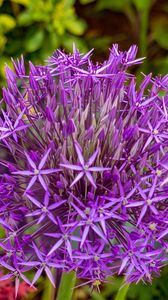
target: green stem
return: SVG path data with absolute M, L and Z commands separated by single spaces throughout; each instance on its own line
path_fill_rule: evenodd
M 125 299 L 129 286 L 129 284 L 125 284 L 123 281 L 123 284 L 119 289 L 115 298 L 115 300 L 126 300 L 126 297 Z
M 44 300 L 48 299 L 50 300 L 54 300 L 54 290 L 55 290 L 53 286 L 49 280 L 50 279 L 46 278 L 44 284 L 45 285 L 44 292 L 43 291 L 42 299 L 40 300 Z
M 76 280 L 76 276 L 75 272 L 72 271 L 68 273 L 63 273 L 61 278 L 61 282 L 60 283 L 58 293 L 56 299 L 57 300 L 72 300 L 72 296 L 74 287 Z

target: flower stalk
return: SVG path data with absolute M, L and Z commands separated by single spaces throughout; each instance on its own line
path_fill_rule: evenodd
M 73 271 L 72 271 L 68 273 L 63 272 L 62 274 L 60 283 L 58 291 L 56 298 L 56 300 L 64 300 L 64 299 L 68 300 L 72 300 L 72 296 L 73 294 L 74 288 L 76 281 L 76 273 Z

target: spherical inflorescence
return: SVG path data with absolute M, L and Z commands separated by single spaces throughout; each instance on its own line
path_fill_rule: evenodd
M 55 281 L 52 272 L 52 268 L 67 272 L 75 269 L 78 278 L 85 279 L 93 284 L 104 280 L 108 275 L 125 274 L 128 282 L 143 280 L 151 282 L 153 275 L 159 275 L 160 268 L 167 264 L 168 204 L 168 76 L 153 78 L 151 74 L 144 76 L 138 88 L 136 82 L 136 77 L 127 72 L 128 67 L 142 62 L 142 59 L 135 59 L 137 49 L 134 45 L 126 52 L 120 52 L 117 45 L 113 45 L 108 60 L 101 64 L 93 64 L 91 58 L 92 51 L 82 56 L 74 46 L 73 53 L 68 55 L 58 49 L 49 59 L 46 66 L 34 66 L 31 62 L 28 76 L 25 70 L 23 58 L 13 63 L 14 71 L 6 67 L 7 88 L 3 88 L 3 96 L 0 123 L 0 131 L 1 151 L 6 151 L 6 159 L 0 161 L 3 168 L 0 184 L 0 224 L 5 231 L 5 237 L 0 239 L 1 253 L 0 264 L 8 270 L 5 278 L 15 277 L 17 287 L 20 278 L 30 283 L 24 274 L 27 270 L 34 269 L 35 275 L 32 283 L 33 285 L 44 271 L 54 285 Z

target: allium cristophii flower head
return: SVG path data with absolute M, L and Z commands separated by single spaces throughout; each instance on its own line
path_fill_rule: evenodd
M 128 73 L 127 67 L 143 62 L 136 58 L 137 47 L 133 46 L 126 52 L 119 51 L 118 46 L 113 44 L 108 60 L 101 64 L 94 64 L 91 59 L 92 51 L 82 56 L 74 46 L 72 54 L 68 55 L 58 49 L 44 66 L 29 65 L 29 75 L 25 73 L 23 58 L 13 63 L 15 72 L 6 66 L 7 87 L 3 89 L 3 95 L 0 124 L 1 151 L 6 151 L 6 160 L 0 160 L 5 172 L 1 174 L 0 189 L 0 223 L 7 235 L 0 241 L 1 251 L 0 265 L 6 268 L 5 280 L 14 276 L 17 289 L 20 277 L 28 283 L 25 271 L 32 269 L 35 273 L 32 285 L 36 282 L 44 271 L 51 281 L 55 285 L 52 269 L 67 272 L 74 269 L 78 277 L 94 284 L 105 280 L 108 275 L 124 274 L 128 282 L 143 280 L 151 282 L 153 276 L 158 275 L 161 267 L 167 264 L 168 242 L 167 238 L 168 232 L 168 76 L 153 78 L 151 74 L 143 76 L 139 88 L 136 82 L 136 77 Z

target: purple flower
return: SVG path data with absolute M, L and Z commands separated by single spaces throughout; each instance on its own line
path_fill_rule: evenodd
M 61 171 L 59 170 L 61 169 L 43 169 L 43 167 L 45 164 L 50 153 L 51 149 L 48 149 L 48 150 L 44 155 L 39 164 L 38 167 L 36 165 L 29 155 L 25 152 L 24 153 L 26 157 L 29 164 L 33 170 L 31 171 L 27 170 L 23 171 L 18 171 L 12 172 L 12 174 L 17 175 L 28 176 L 32 176 L 32 177 L 28 185 L 27 186 L 26 191 L 28 191 L 33 185 L 36 182 L 37 178 L 46 192 L 48 189 L 47 185 L 44 180 L 42 175 L 46 175 Z
M 4 236 L 0 242 L 1 249 L 0 264 L 6 271 L 6 278 L 14 277 L 16 284 L 16 294 L 20 278 L 28 282 L 24 274 L 28 269 L 34 271 L 34 277 L 31 285 L 35 283 L 44 271 L 54 286 L 58 284 L 52 274 L 52 269 L 59 269 L 59 273 L 74 270 L 78 278 L 85 279 L 87 283 L 98 287 L 109 276 L 124 274 L 127 282 L 137 282 L 141 280 L 151 282 L 153 277 L 160 275 L 160 269 L 167 264 L 168 211 L 168 75 L 153 78 L 152 74 L 144 75 L 140 84 L 136 77 L 127 71 L 129 66 L 142 63 L 143 59 L 136 58 L 137 48 L 134 44 L 128 51 L 121 52 L 117 45 L 113 45 L 108 59 L 101 64 L 92 62 L 91 58 L 92 50 L 83 55 L 74 45 L 72 54 L 68 54 L 60 50 L 55 51 L 45 66 L 36 66 L 29 62 L 29 72 L 26 74 L 23 57 L 13 63 L 15 72 L 6 67 L 7 87 L 3 89 L 3 108 L 0 121 L 0 130 L 1 150 L 4 156 L 0 161 L 1 166 L 0 191 L 0 224 L 4 231 Z
M 92 184 L 95 189 L 96 187 L 96 185 L 93 178 L 91 174 L 91 172 L 102 172 L 107 171 L 112 169 L 108 168 L 94 166 L 94 167 L 91 166 L 94 162 L 95 161 L 99 151 L 98 149 L 94 152 L 87 162 L 85 164 L 84 158 L 82 154 L 81 150 L 78 144 L 76 143 L 75 142 L 75 147 L 76 151 L 80 164 L 81 165 L 65 164 L 60 164 L 60 166 L 68 169 L 78 171 L 79 173 L 70 186 L 71 187 L 75 184 L 85 175 L 90 183 Z

